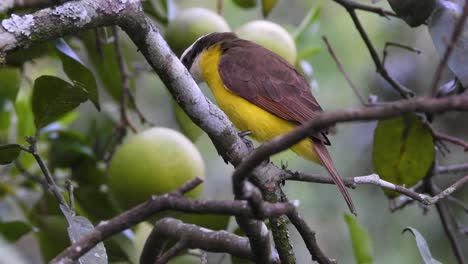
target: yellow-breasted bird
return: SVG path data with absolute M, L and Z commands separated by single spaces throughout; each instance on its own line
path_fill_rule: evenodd
M 234 33 L 225 32 L 221 33 L 211 33 L 200 38 L 191 45 L 181 56 L 181 60 L 197 82 L 204 81 L 208 84 L 219 106 L 227 115 L 236 127 L 241 131 L 250 131 L 253 137 L 260 141 L 266 141 L 285 133 L 310 120 L 322 109 L 312 94 L 308 82 L 294 67 L 281 57 L 265 48 L 249 41 L 238 38 Z M 338 173 L 326 148 L 330 143 L 326 135 L 326 131 L 322 131 L 311 137 L 303 140 L 291 147 L 294 152 L 306 159 L 323 165 L 328 171 L 342 194 L 351 212 L 356 214 L 355 208 L 348 192 Z

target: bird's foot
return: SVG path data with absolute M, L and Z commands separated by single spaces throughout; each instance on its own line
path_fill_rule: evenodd
M 238 134 L 238 135 L 246 145 L 248 148 L 250 153 L 251 152 L 255 149 L 254 148 L 253 143 L 249 139 L 245 138 L 253 133 L 250 131 L 244 131 L 239 133 Z

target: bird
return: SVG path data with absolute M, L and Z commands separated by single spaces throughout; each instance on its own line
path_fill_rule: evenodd
M 277 54 L 251 41 L 239 38 L 234 32 L 214 32 L 198 38 L 180 57 L 181 62 L 188 70 L 196 82 L 206 82 L 219 106 L 240 132 L 250 132 L 252 137 L 261 142 L 265 142 L 277 136 L 284 134 L 313 119 L 322 109 L 313 95 L 308 82 L 296 68 Z M 322 130 L 292 146 L 291 150 L 305 159 L 319 164 L 325 167 L 338 187 L 351 212 L 356 215 L 356 209 L 346 187 L 333 163 L 332 159 L 327 149 L 330 144 L 326 130 Z

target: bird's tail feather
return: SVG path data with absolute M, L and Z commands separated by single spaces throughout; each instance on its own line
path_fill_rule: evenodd
M 357 213 L 351 198 L 348 192 L 346 187 L 341 178 L 341 177 L 334 166 L 331 158 L 324 144 L 318 142 L 314 142 L 313 147 L 322 164 L 327 170 L 330 174 L 333 180 L 338 187 L 348 206 L 351 212 L 355 215 L 357 215 Z

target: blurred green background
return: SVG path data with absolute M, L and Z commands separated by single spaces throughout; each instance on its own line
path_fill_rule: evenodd
M 298 48 L 321 47 L 320 52 L 308 59 L 313 68 L 313 93 L 324 109 L 329 110 L 359 106 L 359 101 L 337 69 L 321 38 L 327 37 L 345 68 L 364 96 L 375 95 L 382 101 L 398 99 L 398 95 L 376 74 L 374 65 L 364 44 L 346 11 L 332 1 L 282 0 L 267 18 L 293 31 L 311 9 L 321 7 L 321 14 L 318 22 L 309 27 L 302 38 L 297 44 Z M 456 263 L 434 206 L 423 209 L 416 203 L 394 213 L 390 213 L 388 200 L 380 189 L 373 186 L 360 186 L 350 192 L 358 211 L 358 221 L 369 232 L 373 245 L 375 263 L 422 263 L 414 239 L 408 234 L 400 234 L 407 225 L 418 229 L 426 239 L 434 257 L 444 263 Z M 390 47 L 386 65 L 391 75 L 419 95 L 427 94 L 438 59 L 426 27 L 411 29 L 401 20 L 384 18 L 374 14 L 359 12 L 362 23 L 378 51 L 382 52 L 385 43 L 389 41 L 408 45 L 422 50 L 421 55 Z M 285 188 L 289 200 L 300 200 L 300 212 L 312 229 L 316 231 L 319 244 L 328 256 L 338 259 L 340 263 L 355 263 L 350 238 L 343 216 L 348 210 L 336 187 L 302 182 L 287 182 Z M 374 122 L 336 125 L 336 132 L 329 136 L 333 144 L 329 149 L 337 168 L 343 176 L 367 175 L 373 173 L 371 158 Z M 174 117 L 170 95 L 154 72 L 140 72 L 135 79 L 137 103 L 146 117 L 155 125 L 179 129 Z M 201 152 L 206 163 L 207 173 L 203 197 L 209 199 L 232 199 L 230 176 L 234 168 L 225 164 L 204 133 L 195 143 Z M 439 130 L 468 140 L 467 130 L 468 118 L 465 114 L 451 113 L 435 117 L 434 124 Z M 245 10 L 236 6 L 229 0 L 224 0 L 224 17 L 233 30 L 249 21 L 262 18 L 260 8 Z M 326 175 L 325 170 L 298 157 L 289 150 L 271 158 L 278 165 L 285 162 L 289 169 Z M 51 59 L 40 59 L 25 66 L 27 76 L 33 80 L 44 73 L 63 75 L 59 62 Z M 79 107 L 81 115 L 73 127 L 84 130 L 88 124 L 79 120 L 88 120 L 90 116 L 110 115 L 118 117 L 118 109 L 114 103 L 106 103 L 104 98 L 102 113 L 96 113 L 90 102 Z M 290 228 L 298 263 L 310 263 L 310 256 L 298 233 Z M 190 7 L 205 7 L 216 11 L 217 0 L 175 0 L 177 11 Z M 451 152 L 444 157 L 438 157 L 441 165 L 465 162 L 467 157 L 459 147 L 450 146 Z M 31 245 L 31 236 L 25 236 L 16 245 L 34 263 L 39 263 L 36 250 Z M 132 55 L 133 64 L 147 65 L 130 41 L 126 38 L 125 47 Z M 435 180 L 442 188 L 454 181 L 458 175 L 442 175 Z M 468 221 L 467 215 L 457 211 L 456 216 L 461 223 Z M 215 263 L 223 257 L 223 263 L 227 263 L 229 258 L 215 255 L 209 257 Z M 461 244 L 468 252 L 468 238 L 460 237 Z M 208 97 L 212 98 L 205 84 L 200 86 Z M 463 193 L 467 193 L 466 187 L 455 195 L 463 198 Z M 384 0 L 377 5 L 389 9 Z M 86 60 L 78 45 L 76 51 Z M 446 74 L 445 80 L 449 80 L 451 74 Z M 358 1 L 367 4 L 371 1 Z

